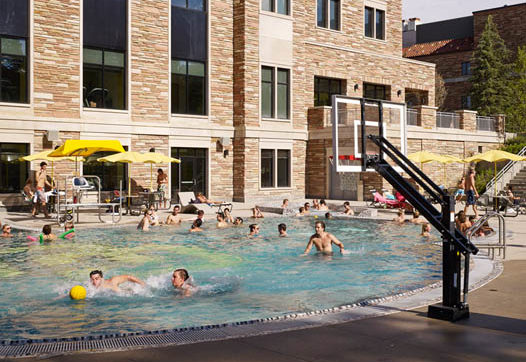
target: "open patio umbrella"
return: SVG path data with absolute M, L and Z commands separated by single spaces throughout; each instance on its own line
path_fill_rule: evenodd
M 125 151 L 121 144 L 118 140 L 66 140 L 64 144 L 49 154 L 50 157 L 55 157 L 74 156 L 78 162 L 78 157 L 89 156 L 95 153 L 104 151 L 111 152 L 121 153 Z M 75 162 L 75 174 L 78 175 L 77 170 L 77 162 Z
M 475 155 L 471 157 L 464 159 L 464 162 L 468 163 L 473 162 L 481 162 L 479 161 L 494 162 L 494 178 L 497 175 L 496 164 L 498 162 L 509 160 L 512 161 L 526 161 L 526 157 L 519 156 L 515 154 L 500 150 L 490 150 L 483 153 Z M 498 195 L 497 194 L 497 184 L 498 183 L 494 182 L 494 196 Z
M 151 178 L 150 183 L 150 189 L 153 190 L 153 164 L 166 163 L 171 163 L 173 162 L 178 163 L 182 162 L 179 159 L 173 158 L 160 153 L 152 152 L 148 152 L 143 154 L 144 158 L 144 163 L 150 163 L 150 174 Z
M 25 161 L 29 162 L 34 161 L 46 161 L 51 162 L 51 179 L 54 180 L 54 162 L 66 160 L 69 161 L 76 161 L 76 157 L 50 157 L 49 154 L 55 150 L 45 150 L 38 153 L 26 156 L 19 158 L 19 161 Z M 80 161 L 81 161 L 85 160 L 81 157 Z
M 444 187 L 446 186 L 447 182 L 447 169 L 446 165 L 448 164 L 455 163 L 463 163 L 465 162 L 461 159 L 457 157 L 449 155 L 440 155 L 440 159 L 437 159 L 437 162 L 439 162 L 443 164 L 444 178 L 443 183 Z

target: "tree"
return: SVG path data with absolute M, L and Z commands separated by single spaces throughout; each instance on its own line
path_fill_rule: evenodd
M 438 71 L 436 71 L 435 74 L 435 107 L 437 107 L 439 111 L 443 111 L 444 109 L 443 108 L 444 102 L 447 96 L 447 91 L 445 85 L 444 79 Z
M 512 67 L 511 71 L 510 88 L 512 92 L 512 96 L 510 100 L 510 103 L 506 111 L 506 131 L 518 133 L 526 131 L 526 46 L 517 48 L 517 57 Z
M 481 115 L 488 116 L 498 114 L 505 113 L 509 106 L 510 102 L 511 94 L 509 85 L 510 67 L 508 63 L 509 52 L 503 40 L 500 36 L 491 15 L 489 15 L 484 30 L 481 35 L 473 57 L 474 68 L 471 80 L 472 84 L 471 94 L 473 107 Z

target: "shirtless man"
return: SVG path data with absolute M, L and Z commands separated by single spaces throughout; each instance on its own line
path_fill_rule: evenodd
M 315 234 L 312 235 L 304 252 L 303 255 L 307 255 L 310 251 L 313 245 L 315 246 L 317 251 L 326 254 L 332 254 L 332 244 L 336 245 L 340 248 L 340 252 L 343 253 L 344 249 L 344 245 L 333 235 L 325 231 L 325 223 L 322 221 L 316 221 L 315 226 Z
M 306 202 L 304 205 L 304 214 L 307 215 L 305 214 L 310 214 L 310 203 Z
M 466 204 L 464 208 L 464 213 L 466 213 L 470 205 L 472 206 L 476 218 L 478 218 L 478 212 L 476 206 L 476 199 L 479 195 L 476 189 L 475 180 L 475 176 L 476 172 L 475 172 L 474 168 L 470 167 L 467 174 L 465 181 L 465 192 L 467 197 Z
M 186 281 L 190 278 L 187 269 L 176 269 L 173 273 L 171 278 L 173 287 L 177 290 L 181 291 L 182 295 L 185 297 L 191 296 L 194 291 L 193 285 Z
M 228 224 L 225 220 L 225 217 L 223 213 L 222 212 L 218 212 L 216 217 L 217 221 L 217 228 L 224 228 L 228 226 Z
M 177 204 L 176 206 L 174 206 L 172 213 L 169 215 L 168 216 L 165 223 L 167 225 L 178 225 L 180 224 L 182 220 L 180 214 L 179 215 L 180 208 Z
M 36 172 L 36 191 L 37 203 L 41 204 L 46 218 L 50 217 L 49 216 L 46 205 L 47 199 L 45 192 L 45 187 L 47 186 L 51 188 L 52 186 L 47 179 L 47 172 L 46 170 L 47 166 L 47 162 L 40 162 L 40 170 Z M 32 215 L 35 216 L 35 214 Z
M 258 236 L 260 228 L 258 224 L 250 224 L 249 227 L 249 236 Z
M 164 202 L 164 207 L 166 207 L 166 200 L 165 196 L 166 188 L 168 184 L 168 175 L 164 173 L 162 169 L 160 168 L 156 171 L 158 172 L 157 179 L 158 191 L 160 194 L 160 201 Z
M 347 201 L 345 201 L 343 207 L 344 205 L 344 214 L 353 216 L 354 214 L 354 212 L 350 205 L 351 204 Z
M 319 201 L 318 210 L 323 211 L 328 211 L 329 209 L 327 205 L 325 200 L 323 199 Z
M 109 279 L 104 279 L 102 271 L 98 270 L 94 270 L 90 272 L 90 280 L 93 286 L 97 288 L 110 289 L 116 292 L 120 292 L 121 290 L 118 286 L 126 282 L 130 282 L 138 284 L 142 286 L 147 285 L 143 281 L 133 276 L 129 275 L 123 275 L 115 276 Z

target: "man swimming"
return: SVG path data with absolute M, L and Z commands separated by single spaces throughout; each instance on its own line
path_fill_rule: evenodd
M 325 223 L 322 221 L 316 221 L 315 226 L 315 234 L 312 235 L 304 252 L 303 255 L 307 255 L 310 251 L 313 245 L 316 247 L 317 251 L 326 254 L 332 254 L 332 244 L 336 245 L 340 248 L 340 252 L 343 254 L 344 249 L 344 245 L 333 235 L 325 231 Z
M 188 281 L 190 277 L 187 270 L 182 268 L 174 270 L 173 274 L 171 279 L 173 287 L 177 290 L 181 291 L 182 295 L 186 297 L 191 296 L 194 291 L 194 286 L 190 283 Z
M 142 286 L 147 285 L 143 281 L 133 276 L 129 275 L 123 275 L 115 276 L 109 279 L 104 279 L 102 271 L 98 270 L 94 270 L 90 272 L 90 278 L 92 285 L 98 288 L 110 289 L 116 292 L 120 292 L 121 290 L 118 286 L 126 282 L 130 282 L 138 284 Z

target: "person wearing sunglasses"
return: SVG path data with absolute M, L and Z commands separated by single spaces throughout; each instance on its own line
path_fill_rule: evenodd
M 13 237 L 13 235 L 11 233 L 11 226 L 7 224 L 4 224 L 2 228 L 2 232 L 1 236 L 4 237 Z

